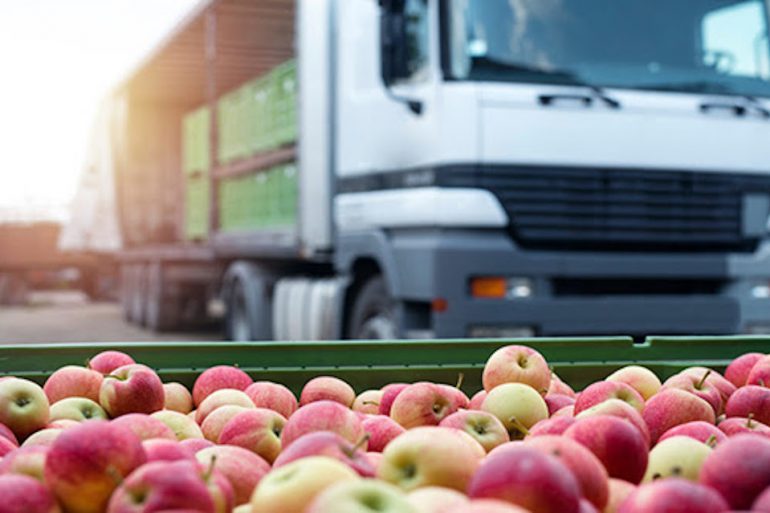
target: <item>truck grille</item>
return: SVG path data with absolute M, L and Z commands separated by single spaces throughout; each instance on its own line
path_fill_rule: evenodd
M 533 167 L 482 166 L 476 173 L 477 185 L 492 191 L 499 199 L 510 216 L 512 236 L 523 247 L 613 251 L 727 251 L 746 252 L 756 250 L 759 235 L 744 235 L 744 198 L 749 194 L 770 195 L 770 178 L 762 176 L 688 172 L 543 168 Z

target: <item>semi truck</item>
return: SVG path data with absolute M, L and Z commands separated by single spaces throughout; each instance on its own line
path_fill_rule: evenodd
M 765 0 L 580 0 L 204 0 L 112 93 L 102 146 L 110 158 L 100 159 L 114 178 L 124 312 L 128 320 L 159 330 L 195 326 L 220 306 L 226 336 L 233 340 L 396 339 L 631 334 L 770 333 L 770 80 L 769 7 Z

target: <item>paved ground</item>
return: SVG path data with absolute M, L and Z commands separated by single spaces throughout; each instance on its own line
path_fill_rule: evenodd
M 79 293 L 39 293 L 33 295 L 27 307 L 0 308 L 0 343 L 92 342 L 157 341 L 217 340 L 221 337 L 215 333 L 165 333 L 161 335 L 128 324 L 123 320 L 119 305 L 111 303 L 89 303 Z

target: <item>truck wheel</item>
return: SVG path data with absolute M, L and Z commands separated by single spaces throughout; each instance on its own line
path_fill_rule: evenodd
M 245 295 L 244 286 L 241 280 L 235 280 L 230 289 L 230 296 L 227 302 L 226 329 L 228 339 L 232 341 L 250 341 L 254 339 L 251 324 L 249 317 L 249 310 Z
M 398 334 L 399 330 L 396 318 L 396 303 L 391 297 L 384 279 L 381 275 L 368 280 L 360 289 L 354 301 L 348 325 L 348 333 L 351 339 L 368 340 L 393 340 L 399 338 Z
M 223 298 L 226 304 L 225 333 L 228 340 L 237 341 L 258 341 L 271 340 L 273 336 L 272 323 L 272 306 L 269 294 L 269 286 L 273 279 L 270 275 L 254 264 L 247 262 L 236 262 L 228 269 L 223 290 Z
M 179 324 L 180 304 L 179 299 L 168 292 L 171 285 L 164 276 L 164 267 L 159 263 L 153 263 L 146 269 L 145 296 L 145 318 L 147 327 L 157 332 L 168 331 L 177 328 Z

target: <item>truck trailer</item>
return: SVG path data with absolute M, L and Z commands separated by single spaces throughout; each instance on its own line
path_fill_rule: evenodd
M 203 2 L 112 92 L 106 135 L 117 204 L 124 313 L 128 320 L 161 330 L 191 327 L 206 319 L 213 303 L 223 306 L 225 336 L 234 340 L 397 339 L 632 334 L 718 334 L 770 332 L 770 80 L 769 7 L 765 0 L 588 0 L 209 0 Z

